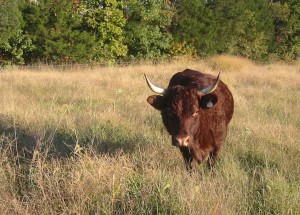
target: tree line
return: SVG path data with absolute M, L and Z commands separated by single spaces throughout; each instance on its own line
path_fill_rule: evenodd
M 55 64 L 69 63 L 111 62 L 137 60 L 169 58 L 175 56 L 185 55 L 205 57 L 217 54 L 230 54 L 242 56 L 260 61 L 266 61 L 281 60 L 290 61 L 298 57 L 300 53 L 300 0 L 295 0 L 0 0 L 0 66 L 42 63 L 51 63 Z

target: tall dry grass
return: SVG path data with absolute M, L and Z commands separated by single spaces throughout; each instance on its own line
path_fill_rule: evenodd
M 0 72 L 0 208 L 1 214 L 209 214 L 300 214 L 300 182 L 300 116 L 299 111 L 300 105 L 300 69 L 298 65 L 273 64 L 259 66 L 245 59 L 218 56 L 212 59 L 197 61 L 186 60 L 154 65 L 150 64 L 63 71 L 44 69 L 38 71 L 28 70 L 9 70 Z M 194 175 L 189 176 L 186 171 L 179 151 L 171 145 L 169 136 L 164 129 L 159 114 L 146 103 L 146 98 L 153 93 L 147 87 L 143 78 L 144 72 L 158 85 L 165 87 L 171 75 L 186 68 L 190 68 L 217 75 L 218 70 L 223 70 L 222 79 L 232 91 L 235 101 L 235 110 L 234 117 L 230 125 L 226 143 L 215 168 L 211 171 L 204 165 L 198 166 Z

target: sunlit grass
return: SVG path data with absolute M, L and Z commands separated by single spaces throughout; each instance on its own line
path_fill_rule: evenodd
M 217 56 L 213 56 L 207 59 L 207 63 L 214 69 L 216 69 L 228 72 L 231 71 L 237 71 L 243 69 L 244 69 L 247 67 L 251 67 L 254 65 L 252 61 L 246 58 L 236 57 L 238 56 L 222 55 L 215 55 Z
M 288 65 L 283 64 L 257 65 L 248 60 L 226 56 L 220 56 L 207 60 L 184 60 L 167 63 L 109 67 L 64 71 L 48 69 L 35 70 L 14 70 L 0 71 L 0 210 L 2 214 L 210 214 L 214 209 L 220 214 L 300 214 L 300 181 L 300 113 L 300 72 L 298 64 Z M 170 139 L 161 122 L 160 114 L 146 103 L 146 98 L 153 93 L 146 86 L 143 76 L 144 72 L 157 85 L 166 87 L 169 79 L 175 72 L 182 71 L 185 67 L 216 75 L 222 69 L 222 79 L 232 91 L 235 101 L 235 113 L 230 125 L 227 139 L 216 166 L 211 172 L 205 164 L 198 166 L 194 175 L 187 174 L 179 151 L 171 145 Z

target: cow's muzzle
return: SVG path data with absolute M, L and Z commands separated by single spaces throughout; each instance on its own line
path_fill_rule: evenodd
M 191 145 L 191 138 L 188 134 L 187 136 L 183 136 L 177 137 L 172 136 L 172 145 L 179 147 L 190 147 Z

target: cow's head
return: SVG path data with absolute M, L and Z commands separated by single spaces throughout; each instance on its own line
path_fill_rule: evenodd
M 203 89 L 189 88 L 181 86 L 176 86 L 165 89 L 158 87 L 151 83 L 145 74 L 145 77 L 148 85 L 151 90 L 161 95 L 153 95 L 148 97 L 147 102 L 156 109 L 161 111 L 162 119 L 165 126 L 168 132 L 172 137 L 172 144 L 179 147 L 191 147 L 194 140 L 193 140 L 195 133 L 199 131 L 200 122 L 200 118 L 204 111 L 211 108 L 216 104 L 218 99 L 216 95 L 211 93 L 216 89 L 219 82 L 219 74 L 215 83 L 214 84 Z

